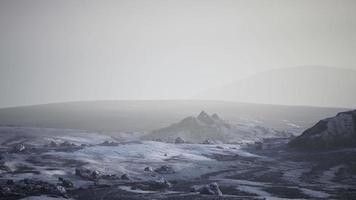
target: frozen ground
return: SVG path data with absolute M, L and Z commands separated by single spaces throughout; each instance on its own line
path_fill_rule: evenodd
M 73 199 L 85 200 L 108 199 L 263 199 L 356 199 L 356 153 L 355 149 L 346 149 L 341 151 L 323 152 L 303 152 L 286 149 L 285 144 L 286 140 L 274 139 L 265 141 L 263 149 L 257 150 L 254 145 L 222 144 L 174 144 L 150 141 L 133 141 L 124 136 L 125 140 L 117 140 L 121 137 L 113 137 L 92 132 L 69 130 L 6 127 L 0 129 L 3 135 L 1 139 L 0 182 L 2 190 L 7 186 L 9 179 L 19 183 L 22 179 L 39 180 L 55 185 L 59 183 L 58 178 L 63 178 L 72 182 L 75 187 L 68 187 L 66 197 Z M 44 194 L 20 194 L 9 196 L 0 193 L 0 199 L 63 199 L 62 195 Z M 204 195 L 192 191 L 192 187 L 212 183 L 218 183 L 223 196 Z M 154 181 L 160 180 L 164 178 L 172 184 L 170 188 L 159 189 L 150 187 Z M 76 174 L 76 169 L 85 169 L 95 173 L 96 179 Z M 20 143 L 28 145 L 25 150 L 14 151 L 14 147 Z M 66 142 L 75 144 L 70 146 L 63 145 L 49 146 L 52 141 L 58 144 Z M 105 141 L 110 143 L 101 144 Z

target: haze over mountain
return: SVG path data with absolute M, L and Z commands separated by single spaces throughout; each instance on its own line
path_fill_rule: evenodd
M 48 104 L 42 105 L 7 108 L 0 109 L 0 125 L 40 127 L 77 129 L 107 131 L 150 131 L 165 127 L 186 117 L 194 115 L 202 110 L 213 113 L 217 113 L 225 119 L 234 124 L 241 123 L 253 123 L 267 127 L 274 127 L 280 129 L 290 128 L 296 125 L 301 128 L 308 128 L 322 118 L 329 117 L 346 110 L 341 108 L 308 107 L 302 106 L 283 106 L 259 104 L 253 104 L 218 101 L 177 101 L 167 101 L 97 101 L 79 102 Z
M 356 70 L 316 66 L 309 66 L 307 67 L 298 67 L 272 70 L 256 74 L 250 77 L 227 85 L 203 92 L 197 96 L 203 99 L 226 100 L 246 102 L 287 105 L 303 105 L 352 108 L 356 107 Z

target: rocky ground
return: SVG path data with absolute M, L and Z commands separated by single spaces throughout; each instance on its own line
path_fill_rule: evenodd
M 68 136 L 55 140 L 28 145 L 25 141 L 18 143 L 16 138 L 8 138 L 2 143 L 0 151 L 0 199 L 76 199 L 80 200 L 103 199 L 297 199 L 356 199 L 356 149 L 348 149 L 329 151 L 308 151 L 294 150 L 286 147 L 287 139 L 268 139 L 263 142 L 249 145 L 233 144 L 188 144 L 184 143 L 176 144 L 148 141 L 125 142 L 112 140 L 108 141 L 96 140 L 92 142 L 81 142 L 77 137 L 75 141 Z

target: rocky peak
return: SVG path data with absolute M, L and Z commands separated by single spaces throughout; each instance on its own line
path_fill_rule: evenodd
M 214 122 L 214 121 L 205 111 L 201 111 L 201 112 L 197 117 L 197 119 L 207 124 L 213 124 Z
M 215 113 L 212 115 L 211 116 L 212 118 L 216 120 L 221 120 L 221 118 Z

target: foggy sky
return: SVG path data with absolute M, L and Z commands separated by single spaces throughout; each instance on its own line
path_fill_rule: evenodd
M 312 65 L 321 65 L 342 68 L 356 69 L 356 1 L 338 0 L 267 0 L 226 1 L 222 0 L 143 0 L 111 1 L 99 0 L 95 1 L 85 0 L 0 0 L 0 107 L 68 101 L 110 99 L 189 99 L 199 92 L 241 79 L 258 72 L 279 68 Z

